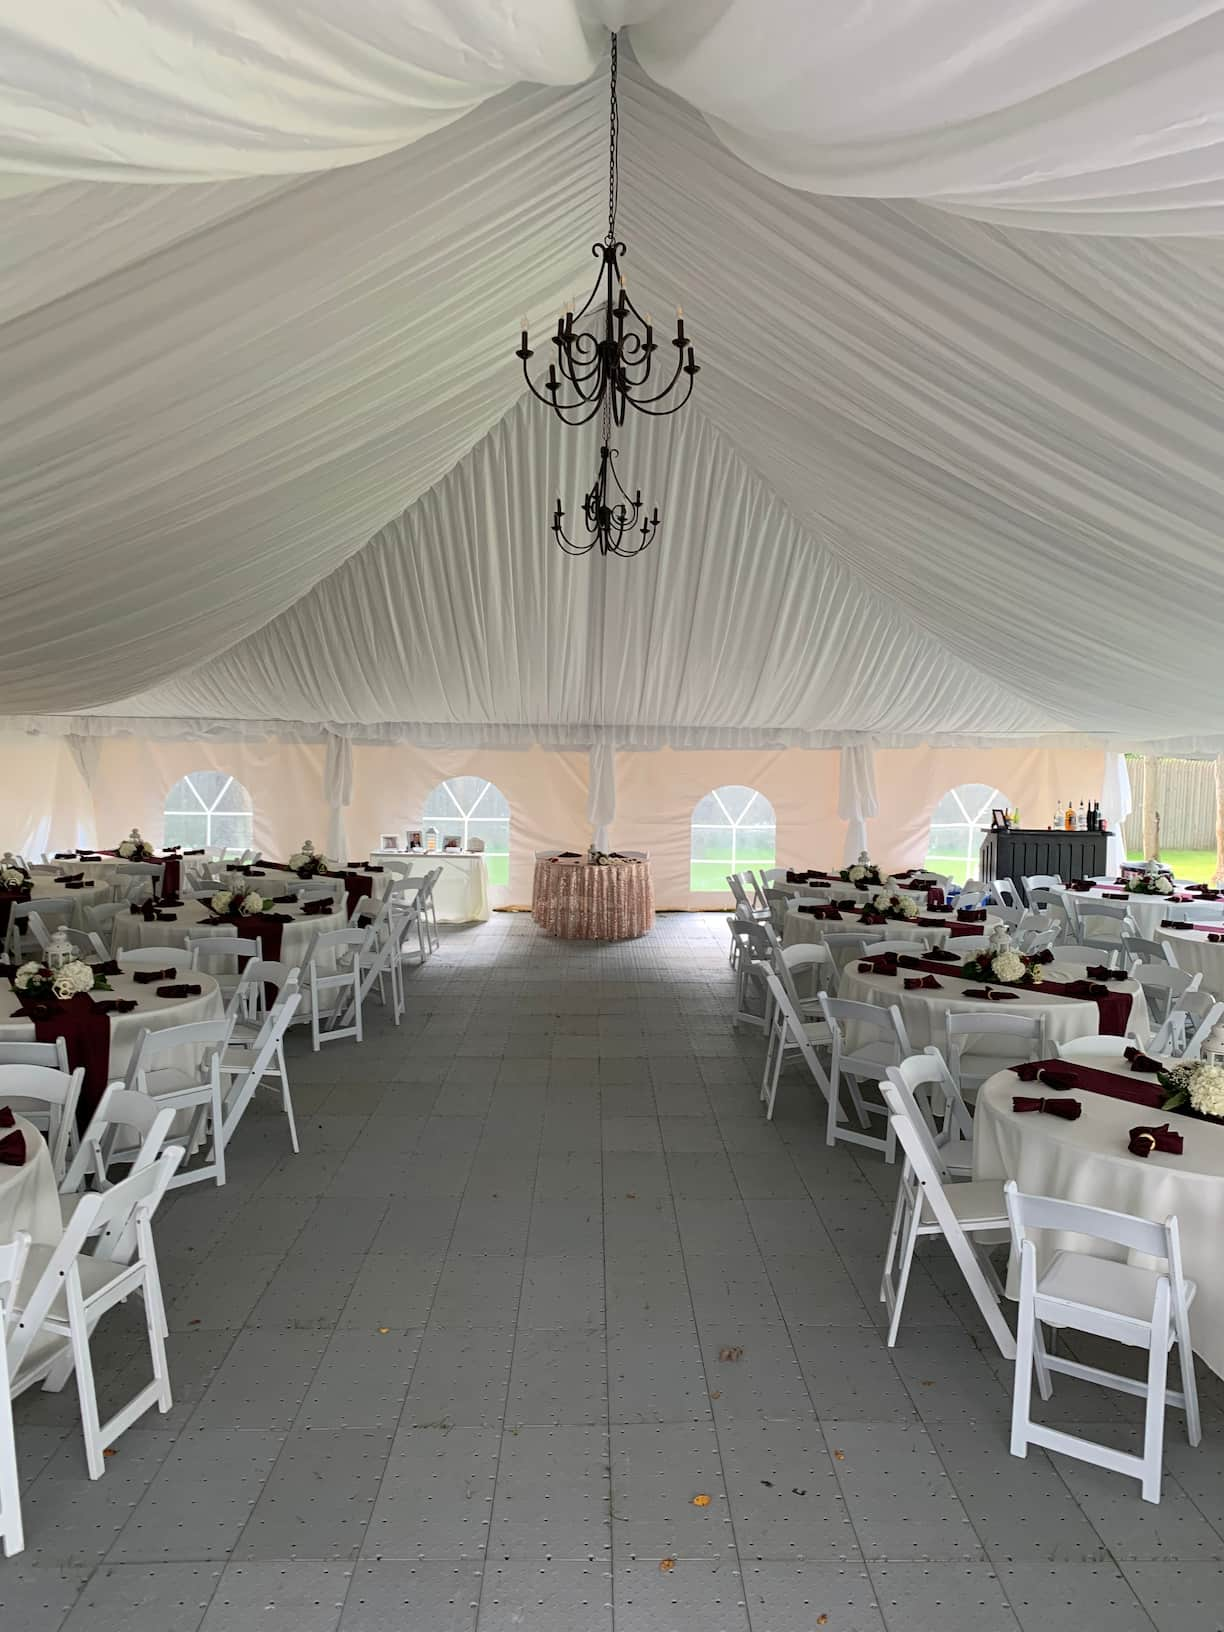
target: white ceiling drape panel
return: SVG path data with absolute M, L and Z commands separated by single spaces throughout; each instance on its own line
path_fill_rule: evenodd
M 648 74 L 706 115 L 723 143 L 759 170 L 803 190 L 829 195 L 916 199 L 987 218 L 1062 231 L 1220 234 L 1224 229 L 1224 135 L 1219 88 L 1224 75 L 1224 6 L 1213 0 L 1080 0 L 999 9 L 973 0 L 910 0 L 903 6 L 850 6 L 830 0 L 537 0 L 530 6 L 492 6 L 481 0 L 413 0 L 391 8 L 377 0 L 247 0 L 219 9 L 208 0 L 77 0 L 70 29 L 57 7 L 26 6 L 0 24 L 0 172 L 26 188 L 59 178 L 156 182 L 299 173 L 355 164 L 414 142 L 519 81 L 568 86 L 588 78 L 604 54 L 606 27 L 622 27 Z

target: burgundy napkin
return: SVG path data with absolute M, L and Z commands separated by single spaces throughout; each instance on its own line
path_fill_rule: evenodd
M 82 880 L 67 882 L 63 887 L 68 890 L 81 890 L 89 887 L 88 882 L 82 879 Z
M 906 990 L 929 989 L 942 989 L 941 984 L 931 973 L 918 977 L 907 977 L 904 981 L 904 986 Z
M 1160 1063 L 1133 1046 L 1127 1046 L 1124 1051 L 1124 1056 L 1129 1063 L 1132 1071 L 1151 1073 L 1157 1073 L 1163 1069 Z
M 993 987 L 988 988 L 965 988 L 961 995 L 965 997 L 979 999 L 991 1002 L 1014 1000 L 1020 995 L 1016 992 Z
M 1056 1065 L 1048 1065 L 1038 1061 L 1020 1062 L 1011 1068 L 1016 1076 L 1023 1082 L 1031 1082 L 1039 1080 L 1051 1087 L 1062 1090 L 1077 1086 L 1079 1080 L 1078 1073 L 1074 1065 L 1070 1065 L 1064 1068 Z
M 26 1159 L 26 1148 L 24 1136 L 19 1128 L 0 1137 L 0 1165 L 11 1167 L 23 1166 Z
M 138 1007 L 136 999 L 98 999 L 94 1001 L 94 1006 L 101 1012 L 105 1014 L 125 1014 L 133 1011 Z
M 14 1113 L 9 1106 L 0 1107 L 0 1129 L 13 1129 L 16 1125 Z
M 77 852 L 54 852 L 54 859 L 59 860 L 73 860 L 77 859 Z
M 289 893 L 268 898 L 275 904 L 283 904 L 292 905 L 296 904 L 297 898 L 294 894 Z
M 160 986 L 156 990 L 156 995 L 160 998 L 173 999 L 199 996 L 203 988 L 197 984 L 178 983 Z
M 1116 969 L 1103 965 L 1087 966 L 1086 974 L 1090 979 L 1098 981 L 1107 981 L 1112 980 L 1125 981 L 1128 977 L 1126 971 Z
M 885 924 L 887 919 L 884 913 L 873 910 L 864 909 L 860 915 L 860 922 L 865 925 L 876 926 Z
M 797 910 L 801 913 L 821 920 L 841 923 L 841 914 L 837 906 L 818 903 L 801 904 Z
M 1094 1000 L 1108 996 L 1108 989 L 1105 985 L 1085 979 L 1077 980 L 1065 983 L 1062 987 L 1062 995 L 1072 998 Z
M 156 970 L 148 969 L 137 969 L 132 976 L 134 983 L 144 985 L 155 984 L 162 981 L 174 979 L 177 973 L 177 968 L 171 967 Z
M 859 962 L 858 967 L 858 972 L 869 974 L 879 974 L 893 976 L 897 974 L 897 966 L 886 957 L 882 957 L 878 962 Z
M 1013 1096 L 1013 1111 L 1021 1113 L 1028 1112 L 1042 1112 L 1068 1120 L 1078 1119 L 1082 1113 L 1082 1104 L 1075 1100 L 1052 1100 L 1022 1096 Z
M 1091 890 L 1093 886 L 1090 880 L 1080 879 L 1071 881 L 1067 887 L 1071 890 L 1077 892 L 1085 892 Z
M 80 883 L 84 881 L 84 875 L 82 871 L 78 873 L 59 875 L 54 878 L 54 883 L 66 885 Z
M 968 923 L 984 923 L 987 919 L 987 912 L 983 909 L 957 909 L 957 922 Z
M 1168 1123 L 1157 1126 L 1138 1126 L 1130 1130 L 1128 1148 L 1131 1153 L 1146 1159 L 1154 1149 L 1169 1154 L 1183 1154 L 1183 1137 L 1180 1133 L 1170 1130 Z
M 840 911 L 856 911 L 860 908 L 858 901 L 854 899 L 843 899 L 835 903 Z
M 1045 948 L 1040 951 L 1030 955 L 1032 961 L 1044 965 L 1052 963 L 1056 961 L 1054 953 L 1048 948 Z
M 955 953 L 943 948 L 932 948 L 925 956 L 927 961 L 932 961 L 956 963 L 960 962 L 959 956 Z
M 301 910 L 303 915 L 325 915 L 335 910 L 334 904 L 330 899 L 320 899 L 303 903 Z
M 102 859 L 101 853 L 91 852 L 79 852 L 77 859 L 84 861 L 93 861 Z
M 1102 898 L 1108 900 L 1125 900 L 1129 899 L 1129 892 L 1116 892 L 1102 891 Z
M 361 866 L 361 871 L 370 873 L 381 874 L 385 872 L 385 867 L 381 865 L 371 864 L 366 863 Z
M 922 967 L 923 959 L 915 954 L 882 954 L 883 956 L 894 957 L 901 967 L 918 969 Z
M 92 965 L 94 975 L 108 977 L 121 975 L 123 971 L 117 960 L 109 960 Z

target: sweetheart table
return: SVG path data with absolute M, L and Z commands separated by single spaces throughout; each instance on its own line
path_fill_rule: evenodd
M 650 864 L 645 860 L 621 860 L 602 865 L 575 858 L 555 857 L 535 862 L 532 902 L 533 919 L 545 932 L 564 939 L 619 940 L 641 937 L 654 925 L 653 885 Z
M 1052 1093 L 1040 1083 L 1024 1083 L 1009 1069 L 990 1077 L 979 1091 L 974 1120 L 974 1179 L 1015 1179 L 1022 1191 L 1163 1221 L 1170 1214 L 1178 1216 L 1185 1273 L 1198 1283 L 1198 1294 L 1190 1312 L 1194 1351 L 1217 1375 L 1224 1376 L 1224 1283 L 1219 1274 L 1219 1243 L 1224 1227 L 1224 1126 L 1075 1088 Z M 1129 1129 L 1166 1123 L 1184 1137 L 1181 1156 L 1154 1151 L 1144 1159 L 1128 1152 Z M 1011 1106 L 1014 1095 L 1078 1100 L 1081 1116 L 1071 1121 L 1040 1112 L 1015 1112 Z M 1115 1056 L 1095 1056 L 1084 1064 L 1117 1078 L 1122 1089 L 1155 1082 L 1152 1076 L 1132 1072 L 1120 1049 Z M 1085 1247 L 1081 1238 L 1039 1232 L 1038 1251 L 1042 1267 L 1058 1247 Z M 1123 1250 L 1095 1241 L 1090 1249 L 1101 1255 L 1125 1256 Z

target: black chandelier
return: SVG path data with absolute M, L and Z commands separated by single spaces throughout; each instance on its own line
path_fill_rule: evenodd
M 598 546 L 600 553 L 630 556 L 641 553 L 653 540 L 660 522 L 657 509 L 645 517 L 639 489 L 631 500 L 613 467 L 612 427 L 624 424 L 626 406 L 655 417 L 675 413 L 689 400 L 698 368 L 679 307 L 674 338 L 675 365 L 665 384 L 653 364 L 658 349 L 649 315 L 643 316 L 630 299 L 618 259 L 627 252 L 616 236 L 619 120 L 617 94 L 618 37 L 611 35 L 609 147 L 609 214 L 606 238 L 591 249 L 602 265 L 587 301 L 576 313 L 568 307 L 551 338 L 557 352 L 542 390 L 533 381 L 527 365 L 533 356 L 525 320 L 518 353 L 529 390 L 568 426 L 579 426 L 601 416 L 600 471 L 582 506 L 589 541 L 569 540 L 563 528 L 564 512 L 558 499 L 551 526 L 558 543 L 568 554 L 586 554 Z M 593 319 L 589 328 L 581 325 L 589 313 Z

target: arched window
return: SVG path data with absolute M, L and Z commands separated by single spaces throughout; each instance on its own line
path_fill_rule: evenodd
M 213 770 L 202 770 L 187 774 L 169 790 L 164 807 L 164 844 L 187 847 L 220 846 L 239 853 L 253 846 L 253 818 L 251 797 L 247 789 L 230 774 Z
M 509 881 L 510 808 L 505 796 L 488 780 L 475 776 L 463 776 L 446 780 L 433 789 L 424 802 L 422 826 L 434 826 L 438 831 L 439 849 L 448 837 L 458 837 L 466 850 L 472 837 L 483 839 L 490 885 L 506 885 Z
M 702 798 L 694 808 L 691 827 L 690 888 L 693 892 L 727 892 L 726 875 L 746 868 L 771 867 L 775 862 L 776 822 L 772 805 L 759 791 L 745 786 L 728 785 L 717 788 Z
M 979 852 L 982 838 L 981 829 L 991 825 L 992 809 L 1011 809 L 1011 801 L 1004 793 L 987 784 L 963 784 L 947 791 L 940 800 L 933 814 L 925 866 L 933 870 L 950 876 L 962 884 L 968 876 L 977 876 Z

